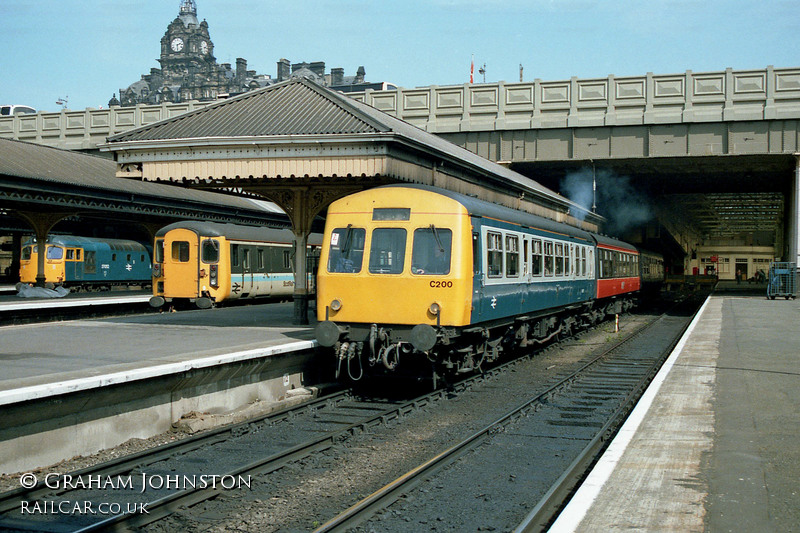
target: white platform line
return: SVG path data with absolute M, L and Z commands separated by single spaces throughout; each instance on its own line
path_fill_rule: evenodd
M 607 482 L 651 406 L 664 381 L 681 353 L 691 334 L 698 323 L 705 310 L 710 299 L 708 297 L 680 340 L 627 419 L 620 430 L 575 494 L 547 532 L 552 533 L 570 533 L 575 531 L 582 521 L 598 496 L 603 486 Z
M 150 296 L 130 296 L 129 297 L 95 298 L 72 299 L 68 300 L 59 299 L 30 301 L 19 303 L 13 303 L 0 305 L 0 312 L 27 310 L 45 309 L 73 307 L 131 303 L 141 303 L 150 301 Z

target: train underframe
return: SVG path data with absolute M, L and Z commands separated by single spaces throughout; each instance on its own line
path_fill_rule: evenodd
M 539 346 L 568 337 L 581 330 L 594 326 L 610 316 L 626 312 L 637 305 L 636 294 L 622 297 L 584 303 L 562 308 L 464 327 L 387 325 L 371 324 L 330 325 L 336 328 L 340 339 L 333 344 L 336 360 L 336 377 L 356 381 L 366 376 L 385 374 L 423 378 L 427 375 L 432 377 L 435 387 L 438 380 L 455 375 L 481 371 L 484 366 L 496 362 L 505 354 L 519 349 Z

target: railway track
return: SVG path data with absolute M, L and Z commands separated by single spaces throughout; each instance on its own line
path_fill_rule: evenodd
M 456 385 L 453 389 L 426 394 L 409 401 L 400 401 L 356 398 L 348 390 L 333 394 L 304 405 L 239 425 L 227 427 L 109 463 L 71 473 L 67 476 L 52 477 L 47 484 L 42 480 L 30 489 L 22 488 L 0 495 L 0 529 L 24 531 L 84 531 L 123 530 L 139 527 L 155 522 L 156 529 L 170 530 L 170 526 L 157 527 L 158 521 L 197 503 L 230 493 L 231 488 L 249 488 L 254 476 L 273 472 L 313 454 L 318 454 L 374 427 L 401 420 L 413 411 L 423 410 L 440 400 L 454 396 L 507 371 L 514 363 L 482 375 L 474 376 Z M 530 415 L 537 409 L 535 403 L 526 402 L 474 438 L 463 449 L 485 442 L 513 420 Z M 550 388 L 541 398 L 564 397 L 579 378 L 571 375 Z M 370 505 L 372 513 L 408 490 L 407 486 L 394 490 L 395 496 L 384 500 L 380 505 Z M 442 465 L 463 453 L 455 450 L 432 462 Z M 430 477 L 430 471 L 422 470 L 408 478 Z M 214 476 L 201 484 L 198 476 Z M 598 390 L 605 394 L 606 385 L 597 384 Z M 99 490 L 101 483 L 108 485 Z M 594 379 L 606 379 L 599 375 Z
M 478 522 L 470 522 L 481 515 L 507 516 L 507 522 L 483 524 L 477 530 L 512 530 L 525 533 L 544 531 L 624 421 L 691 321 L 693 312 L 671 320 L 663 317 L 599 355 L 543 392 L 527 400 L 446 450 L 402 475 L 317 528 L 315 533 L 361 530 L 373 532 L 412 531 L 416 528 L 441 523 L 451 530 L 475 530 Z M 536 478 L 537 473 L 548 470 L 525 453 L 516 455 L 510 462 L 498 464 L 495 457 L 508 455 L 507 451 L 515 446 L 530 446 L 533 440 L 559 439 L 559 436 L 571 444 L 581 443 L 548 450 L 546 455 L 571 459 L 562 474 L 547 487 L 524 489 L 518 481 Z M 476 495 L 473 491 L 461 489 L 480 478 L 481 474 L 498 479 L 498 485 L 508 485 L 497 492 L 499 497 L 488 496 L 491 489 Z M 526 507 L 534 509 L 520 520 L 517 513 L 504 513 L 499 507 L 506 509 L 516 506 L 518 511 Z M 492 507 L 481 512 L 476 500 L 478 496 Z M 553 433 L 551 428 L 561 428 L 560 434 Z M 538 501 L 531 499 L 532 494 L 539 494 Z M 473 517 L 464 522 L 464 515 Z M 535 446 L 527 452 L 536 453 Z

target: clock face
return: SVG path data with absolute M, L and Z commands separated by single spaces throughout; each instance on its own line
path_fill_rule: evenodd
M 171 41 L 171 46 L 172 50 L 177 52 L 183 49 L 184 45 L 184 41 L 180 38 L 176 38 Z
M 209 49 L 208 44 L 207 42 L 203 41 L 201 41 L 200 45 L 200 49 L 203 54 L 207 54 Z

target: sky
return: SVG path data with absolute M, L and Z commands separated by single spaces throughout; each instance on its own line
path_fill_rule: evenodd
M 237 56 L 248 60 L 248 69 L 276 77 L 276 62 L 283 57 L 293 62 L 325 61 L 327 69 L 341 67 L 351 76 L 364 65 L 368 82 L 387 81 L 406 88 L 433 85 L 457 85 L 469 82 L 470 63 L 474 55 L 476 83 L 484 81 L 477 69 L 485 64 L 485 82 L 518 81 L 521 63 L 524 81 L 616 77 L 710 71 L 800 67 L 800 0 L 200 0 L 196 0 L 199 20 L 206 19 L 218 62 L 235 64 Z M 160 40 L 171 21 L 177 16 L 181 0 L 0 0 L 0 51 L 0 104 L 24 104 L 46 111 L 59 111 L 58 99 L 67 99 L 69 109 L 106 107 L 111 96 L 159 66 Z

